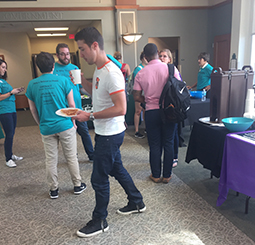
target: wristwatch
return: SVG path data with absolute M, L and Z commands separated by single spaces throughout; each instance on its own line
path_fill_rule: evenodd
M 14 95 L 10 92 L 9 93 L 10 93 L 10 96 Z
M 95 118 L 93 114 L 94 113 L 90 113 L 90 119 L 92 122 Z

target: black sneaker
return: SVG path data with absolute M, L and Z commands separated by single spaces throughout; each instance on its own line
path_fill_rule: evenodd
M 58 193 L 59 189 L 57 189 L 53 191 L 51 189 L 49 193 L 51 199 L 55 199 L 58 198 Z
M 142 139 L 146 137 L 138 132 L 136 132 L 135 135 L 136 138 L 139 138 Z
M 81 183 L 81 186 L 75 186 L 74 189 L 74 194 L 78 195 L 82 193 L 86 188 L 86 184 L 85 183 Z
M 84 227 L 76 232 L 76 234 L 80 237 L 85 238 L 89 237 L 105 232 L 109 229 L 108 223 L 107 223 L 106 219 L 102 220 L 95 220 L 93 219 L 87 223 Z
M 127 215 L 134 213 L 141 213 L 145 211 L 146 209 L 146 207 L 144 203 L 142 201 L 141 203 L 137 205 L 128 203 L 128 205 L 122 208 L 121 208 L 118 210 L 117 211 L 118 214 Z

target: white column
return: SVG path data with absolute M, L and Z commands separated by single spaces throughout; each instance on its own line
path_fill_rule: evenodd
M 230 54 L 236 53 L 238 62 L 237 65 L 238 69 L 241 69 L 245 65 L 250 65 L 251 59 L 251 40 L 252 32 L 254 24 L 253 25 L 254 20 L 253 16 L 254 8 L 254 0 L 233 0 L 232 19 L 231 41 L 231 45 Z

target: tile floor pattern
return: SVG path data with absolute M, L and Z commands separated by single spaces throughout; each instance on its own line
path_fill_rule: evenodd
M 162 244 L 193 245 L 215 245 L 255 244 L 254 242 L 212 207 L 174 174 L 169 184 L 156 184 L 149 180 L 150 171 L 148 161 L 148 151 L 137 143 L 133 138 L 126 134 L 124 143 L 121 149 L 123 162 L 138 188 L 142 192 L 147 209 L 145 213 L 122 216 L 115 213 L 117 209 L 126 205 L 127 201 L 126 196 L 123 190 L 115 179 L 110 178 L 111 188 L 111 195 L 108 210 L 109 214 L 107 220 L 110 228 L 108 232 L 91 238 L 78 238 L 74 232 L 90 220 L 95 203 L 93 190 L 90 183 L 92 164 L 87 162 L 87 157 L 82 148 L 80 137 L 78 137 L 78 149 L 81 174 L 88 187 L 86 191 L 79 196 L 73 195 L 73 188 L 63 155 L 60 149 L 59 160 L 59 176 L 60 190 L 58 199 L 53 200 L 49 198 L 45 175 L 44 152 L 38 127 L 17 127 L 14 143 L 14 154 L 21 155 L 25 158 L 15 169 L 6 168 L 3 153 L 3 140 L 0 140 L 0 192 L 0 244 L 11 245 L 43 245 L 47 244 L 56 245 L 96 244 L 117 245 L 158 245 Z M 93 135 L 93 131 L 89 132 Z

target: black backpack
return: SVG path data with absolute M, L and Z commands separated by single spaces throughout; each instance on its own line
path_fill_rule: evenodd
M 170 122 L 177 123 L 182 121 L 187 118 L 186 112 L 190 107 L 190 95 L 185 82 L 179 80 L 174 77 L 174 65 L 172 64 L 168 64 L 169 76 L 169 78 L 165 85 L 161 94 L 159 102 L 160 112 L 161 118 L 164 123 Z

